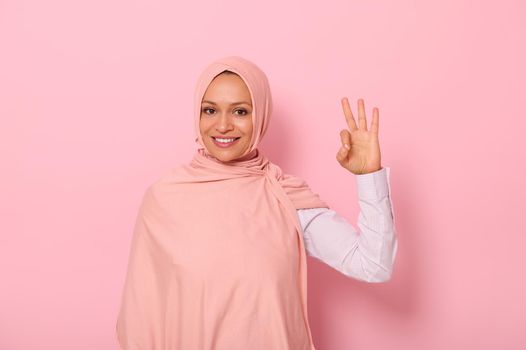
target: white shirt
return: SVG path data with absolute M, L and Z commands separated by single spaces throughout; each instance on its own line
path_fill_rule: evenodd
M 390 279 L 396 255 L 397 247 L 394 213 L 390 195 L 391 191 L 389 181 L 390 167 L 384 167 L 378 171 L 366 174 L 356 175 L 357 191 L 360 210 L 357 224 L 359 231 L 348 221 L 333 210 L 328 208 L 314 208 L 297 210 L 298 215 L 301 223 L 305 245 L 308 255 L 316 258 L 349 277 L 366 282 L 384 282 Z

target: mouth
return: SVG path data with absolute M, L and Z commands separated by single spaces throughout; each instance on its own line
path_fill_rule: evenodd
M 237 143 L 237 141 L 241 138 L 239 137 L 231 137 L 227 138 L 219 137 L 211 137 L 215 145 L 222 148 L 226 148 L 231 146 Z

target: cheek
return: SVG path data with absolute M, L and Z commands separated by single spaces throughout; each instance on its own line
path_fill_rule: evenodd
M 209 128 L 209 125 L 205 122 L 207 121 L 201 120 L 200 121 L 199 125 L 200 133 L 202 134 L 207 132 Z
M 250 135 L 252 132 L 253 125 L 251 119 L 247 119 L 249 120 L 243 120 L 243 121 L 239 123 L 238 128 L 244 132 L 246 134 Z

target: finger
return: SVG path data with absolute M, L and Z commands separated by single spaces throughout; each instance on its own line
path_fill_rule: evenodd
M 345 97 L 341 99 L 341 101 L 345 117 L 348 125 L 351 131 L 353 131 L 357 129 L 357 127 L 354 118 L 352 114 L 351 108 L 348 100 L 347 97 Z
M 340 136 L 342 144 L 345 148 L 350 149 L 351 139 L 351 135 L 349 131 L 345 129 L 344 129 L 340 131 Z
M 363 130 L 367 131 L 367 124 L 365 114 L 365 109 L 364 100 L 360 98 L 358 101 L 358 111 L 359 127 L 362 131 Z
M 379 129 L 379 109 L 375 107 L 374 109 L 373 107 L 373 113 L 371 126 L 371 130 L 372 132 L 377 134 Z
M 341 146 L 336 156 L 337 161 L 341 164 L 343 165 L 344 160 L 346 159 L 348 155 L 348 151 L 345 147 Z

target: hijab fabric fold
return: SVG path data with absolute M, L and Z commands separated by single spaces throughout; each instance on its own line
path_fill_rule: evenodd
M 257 147 L 268 127 L 272 108 L 272 99 L 267 78 L 261 69 L 251 62 L 238 56 L 229 56 L 218 60 L 207 66 L 199 78 L 195 92 L 195 141 L 199 146 L 190 162 L 174 168 L 147 188 L 137 215 L 131 243 L 128 265 L 116 328 L 119 345 L 124 350 L 193 350 L 280 349 L 294 350 L 314 350 L 307 312 L 307 275 L 306 254 L 297 209 L 329 206 L 301 178 L 288 174 L 262 154 Z M 253 131 L 250 145 L 239 159 L 224 163 L 214 157 L 205 146 L 199 131 L 201 101 L 212 79 L 226 69 L 239 75 L 251 91 Z

